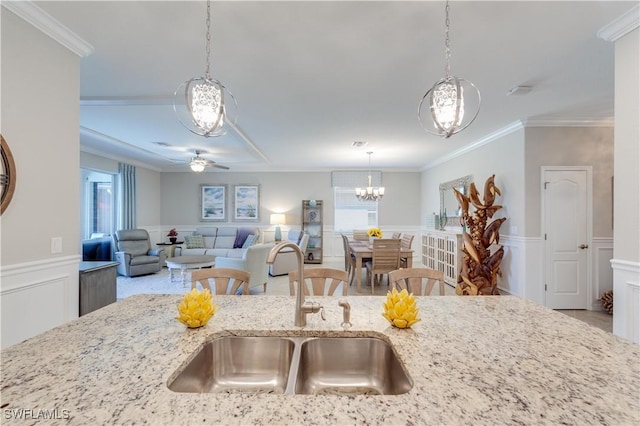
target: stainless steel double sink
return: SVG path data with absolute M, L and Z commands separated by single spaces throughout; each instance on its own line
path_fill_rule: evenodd
M 176 392 L 203 393 L 258 393 L 324 395 L 396 395 L 408 392 L 414 386 L 412 381 L 390 343 L 378 337 L 323 337 L 226 336 L 216 338 L 206 343 L 169 378 L 168 388 Z

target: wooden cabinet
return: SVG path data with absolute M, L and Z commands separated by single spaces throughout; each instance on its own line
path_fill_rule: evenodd
M 116 294 L 117 288 L 116 281 L 116 270 L 117 262 L 99 261 L 82 261 L 79 265 L 79 316 L 87 314 L 116 301 Z
M 461 252 L 462 246 L 462 234 L 457 232 L 447 231 L 430 230 L 423 233 L 422 238 L 422 263 L 428 268 L 443 271 L 446 283 L 454 287 L 456 286 L 462 265 L 463 253 Z
M 321 264 L 323 256 L 323 200 L 303 200 L 302 205 L 302 231 L 310 236 L 308 245 L 305 252 L 305 263 L 312 264 Z

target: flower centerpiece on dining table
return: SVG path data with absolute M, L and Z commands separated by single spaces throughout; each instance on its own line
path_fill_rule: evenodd
M 374 227 L 375 228 L 370 228 L 367 232 L 368 236 L 371 238 L 382 238 L 383 234 L 380 228 Z

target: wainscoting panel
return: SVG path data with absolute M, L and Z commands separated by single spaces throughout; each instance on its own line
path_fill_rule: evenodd
M 613 334 L 627 339 L 636 343 L 640 343 L 640 263 L 614 259 L 612 259 L 611 263 L 613 270 L 613 285 L 614 303 L 613 326 Z
M 600 298 L 604 292 L 613 289 L 613 272 L 611 264 L 611 260 L 613 257 L 613 238 L 593 238 L 591 243 L 592 269 L 592 290 L 590 294 L 590 310 L 604 310 Z
M 3 266 L 0 272 L 0 304 L 1 308 L 0 323 L 1 337 L 0 346 L 4 348 L 41 333 L 78 317 L 79 305 L 79 279 L 78 264 L 81 256 L 69 256 L 64 258 L 57 258 L 20 264 Z

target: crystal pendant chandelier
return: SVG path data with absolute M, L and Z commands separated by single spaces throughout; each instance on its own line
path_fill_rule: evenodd
M 229 126 L 235 126 L 237 119 L 237 104 L 235 96 L 221 83 L 210 76 L 211 24 L 210 0 L 207 3 L 206 34 L 206 68 L 204 76 L 192 78 L 179 85 L 174 94 L 174 109 L 181 124 L 193 133 L 207 137 L 214 137 L 226 134 Z
M 480 103 L 480 93 L 476 86 L 470 81 L 451 75 L 450 68 L 450 48 L 449 29 L 450 23 L 449 16 L 450 6 L 447 0 L 445 10 L 446 17 L 445 54 L 446 63 L 445 68 L 445 77 L 437 81 L 422 98 L 419 104 L 418 117 L 421 126 L 430 133 L 447 138 L 461 131 L 470 125 L 478 115 Z
M 368 183 L 366 188 L 356 188 L 355 192 L 358 200 L 365 201 L 376 201 L 384 196 L 385 188 L 383 187 L 372 187 L 371 164 L 371 156 L 372 152 L 366 152 L 369 156 L 369 166 Z

